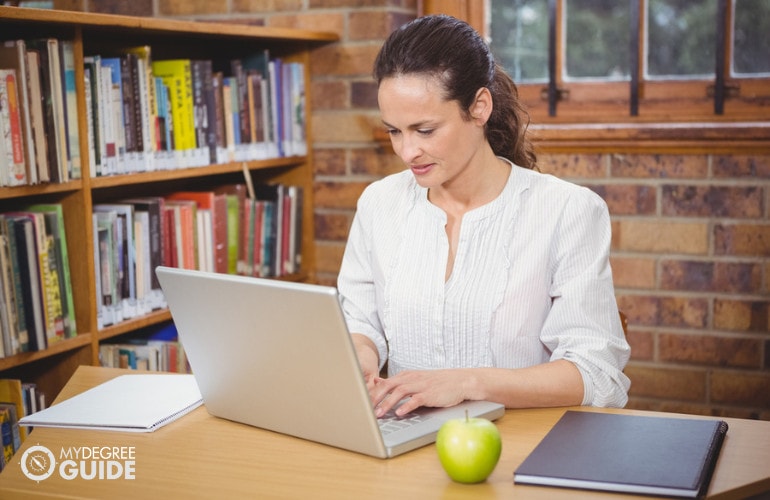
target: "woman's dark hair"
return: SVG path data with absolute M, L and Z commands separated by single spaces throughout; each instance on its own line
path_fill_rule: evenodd
M 508 74 L 495 62 L 487 44 L 471 26 L 461 20 L 445 15 L 432 15 L 415 19 L 391 33 L 382 47 L 375 61 L 373 74 L 378 86 L 384 78 L 409 74 L 424 74 L 438 78 L 444 89 L 444 99 L 457 101 L 467 116 L 479 89 L 485 87 L 489 89 L 493 100 L 493 110 L 485 128 L 485 134 L 495 154 L 507 158 L 518 166 L 531 169 L 536 168 L 536 155 L 526 135 L 529 117 L 518 100 L 518 92 L 515 84 Z

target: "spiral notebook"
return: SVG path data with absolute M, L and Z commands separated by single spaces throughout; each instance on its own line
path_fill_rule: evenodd
M 706 494 L 728 427 L 726 422 L 716 419 L 647 416 L 573 411 L 567 411 L 514 473 L 514 483 L 685 498 L 701 498 Z
M 70 428 L 136 432 L 152 432 L 176 420 L 202 404 L 202 397 L 194 377 L 186 374 L 128 374 L 119 376 L 71 398 L 20 419 L 19 424 L 25 426 Z

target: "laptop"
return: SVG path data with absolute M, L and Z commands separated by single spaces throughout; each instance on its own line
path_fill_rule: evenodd
M 341 308 L 336 288 L 325 286 L 165 267 L 161 266 L 156 271 L 179 336 L 208 412 L 217 417 L 380 458 L 389 458 L 434 442 L 439 428 L 445 420 L 471 416 L 495 420 L 504 414 L 504 405 L 482 401 L 468 401 L 451 408 L 422 408 L 403 418 L 376 419 Z

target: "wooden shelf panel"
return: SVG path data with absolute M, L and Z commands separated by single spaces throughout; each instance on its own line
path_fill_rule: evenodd
M 203 22 L 145 17 L 139 17 L 71 11 L 21 8 L 0 6 L 0 17 L 6 22 L 12 21 L 25 24 L 60 26 L 76 26 L 84 29 L 93 28 L 105 28 L 121 30 L 138 31 L 148 35 L 154 32 L 163 33 L 210 36 L 220 38 L 247 38 L 255 40 L 270 40 L 291 42 L 333 42 L 339 40 L 339 35 L 331 32 L 245 25 L 247 24 Z
M 283 168 L 300 165 L 306 161 L 306 157 L 285 157 L 273 159 L 212 165 L 203 167 L 187 168 L 118 175 L 90 178 L 91 189 L 108 188 L 118 186 L 145 184 L 175 180 L 231 174 L 243 171 L 244 163 L 249 171 L 274 168 Z
M 77 349 L 91 344 L 92 340 L 92 335 L 88 333 L 84 333 L 72 338 L 63 340 L 44 350 L 31 352 L 22 353 L 0 359 L 0 371 L 9 369 Z
M 146 327 L 155 325 L 167 321 L 171 320 L 171 315 L 167 308 L 140 317 L 125 321 L 106 327 L 99 331 L 98 336 L 99 341 L 105 340 Z

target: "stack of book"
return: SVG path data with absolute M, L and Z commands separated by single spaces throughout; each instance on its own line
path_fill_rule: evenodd
M 94 253 L 99 328 L 104 327 L 167 307 L 154 270 L 158 265 L 261 277 L 277 277 L 299 272 L 301 263 L 302 205 L 302 191 L 301 187 L 278 184 L 254 186 L 253 195 L 245 184 L 224 185 L 210 191 L 180 191 L 160 196 L 125 199 L 108 204 L 94 204 L 93 209 Z
M 37 390 L 37 386 L 32 383 L 23 383 L 17 379 L 0 379 L 0 442 L 2 446 L 2 452 L 0 452 L 0 471 L 11 461 L 13 456 L 26 438 L 31 429 L 19 425 L 19 419 L 32 414 L 46 407 L 44 395 Z
M 25 352 L 42 350 L 64 339 L 73 337 L 77 334 L 65 230 L 62 207 L 57 204 L 29 206 L 22 210 L 0 214 L 0 328 L 2 335 L 0 346 L 0 357 L 13 355 Z
M 64 182 L 81 177 L 81 156 L 79 144 L 78 113 L 76 98 L 73 41 L 53 38 L 25 40 L 21 39 L 5 41 L 0 46 L 0 186 L 15 186 L 51 182 Z
M 150 46 L 137 46 L 114 55 L 93 55 L 85 58 L 86 92 L 91 174 L 99 176 L 155 170 L 194 167 L 213 164 L 306 154 L 305 125 L 305 87 L 304 66 L 298 63 L 286 63 L 264 51 L 250 58 L 232 60 L 227 68 L 215 68 L 212 61 L 191 59 L 153 60 Z

